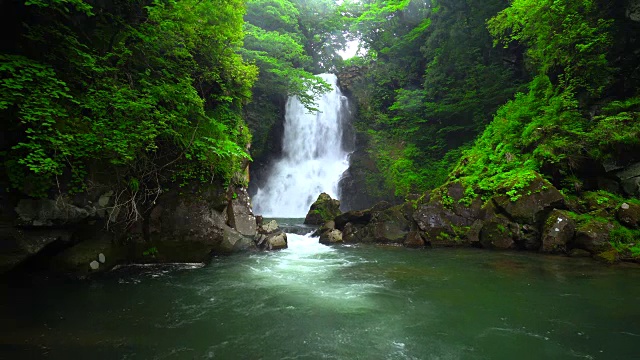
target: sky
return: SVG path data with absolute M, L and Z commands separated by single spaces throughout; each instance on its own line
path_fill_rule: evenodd
M 357 40 L 353 40 L 355 41 L 348 41 L 346 45 L 346 49 L 342 51 L 339 51 L 338 54 L 345 60 L 353 57 L 356 55 L 358 48 L 358 44 L 359 44 Z

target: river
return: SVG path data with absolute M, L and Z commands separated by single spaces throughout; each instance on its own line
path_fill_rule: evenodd
M 468 249 L 407 249 L 399 247 L 367 245 L 326 247 L 308 236 L 289 234 L 289 249 L 276 252 L 255 252 L 215 258 L 206 267 L 198 264 L 123 268 L 86 281 L 48 281 L 3 284 L 0 302 L 0 359 L 421 359 L 637 359 L 640 336 L 640 271 L 634 266 L 604 266 L 590 260 L 512 252 L 497 252 Z

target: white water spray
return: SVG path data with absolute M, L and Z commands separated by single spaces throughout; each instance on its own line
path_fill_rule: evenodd
M 338 198 L 338 183 L 342 174 L 348 167 L 348 154 L 342 147 L 343 129 L 342 113 L 346 113 L 346 100 L 337 86 L 337 77 L 333 74 L 319 74 L 321 78 L 332 86 L 332 90 L 315 99 L 319 112 L 310 114 L 296 97 L 290 97 L 286 105 L 283 142 L 283 158 L 276 162 L 263 188 L 259 189 L 253 199 L 254 212 L 266 217 L 293 218 L 304 217 L 308 211 L 310 206 L 320 193 L 326 192 L 333 198 Z

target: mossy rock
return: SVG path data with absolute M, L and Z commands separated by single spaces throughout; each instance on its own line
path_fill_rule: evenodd
M 554 208 L 563 208 L 565 201 L 564 197 L 551 183 L 544 179 L 539 174 L 534 173 L 533 177 L 527 185 L 521 188 L 505 189 L 507 193 L 493 197 L 493 201 L 499 209 L 515 221 L 522 224 L 538 224 L 542 222 L 546 219 L 546 215 Z
M 609 251 L 613 249 L 613 247 L 610 243 L 610 232 L 614 229 L 614 225 L 605 218 L 593 217 L 592 218 L 588 218 L 578 225 L 575 236 L 570 245 L 571 248 L 575 248 L 585 250 L 594 255 L 595 255 Z
M 483 248 L 492 249 L 511 249 L 515 248 L 515 241 L 516 235 L 514 226 L 518 226 L 510 221 L 504 216 L 498 215 L 493 218 L 485 222 L 480 232 L 479 239 Z
M 550 253 L 567 253 L 567 244 L 571 242 L 575 234 L 576 228 L 575 214 L 566 211 L 554 209 L 550 214 L 543 226 L 542 233 L 542 245 L 540 249 L 541 252 Z
M 617 211 L 616 216 L 620 223 L 625 226 L 631 229 L 640 229 L 640 205 L 635 203 L 627 202 L 621 204 Z
M 304 224 L 311 225 L 322 225 L 326 222 L 332 220 L 337 216 L 341 214 L 340 207 L 340 201 L 333 199 L 326 193 L 321 193 L 316 201 L 311 206 L 309 211 L 304 220 Z

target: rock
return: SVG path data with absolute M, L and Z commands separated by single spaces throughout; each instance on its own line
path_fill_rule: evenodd
M 623 170 L 619 171 L 615 173 L 616 177 L 619 179 L 623 190 L 628 196 L 635 197 L 640 197 L 640 162 L 628 166 Z
M 638 0 L 630 0 L 627 5 L 626 12 L 626 17 L 635 22 L 640 22 L 640 1 Z
M 425 246 L 426 245 L 425 241 L 420 234 L 420 232 L 416 231 L 410 231 L 407 235 L 403 243 L 404 246 L 412 248 L 420 248 Z
M 333 220 L 337 216 L 341 214 L 340 208 L 340 204 L 339 200 L 335 200 L 330 197 L 327 193 L 321 193 L 318 198 L 311 206 L 309 211 L 304 220 L 304 224 L 311 225 L 323 225 L 326 221 Z
M 230 201 L 227 209 L 228 221 L 228 225 L 236 230 L 244 236 L 256 236 L 257 226 L 256 219 L 252 211 L 248 194 L 244 188 L 241 187 L 234 190 L 235 198 Z
M 20 199 L 15 209 L 19 219 L 18 225 L 25 226 L 55 226 L 72 224 L 81 222 L 90 216 L 90 212 L 88 210 L 72 205 L 69 200 L 59 196 L 57 200 L 45 199 Z
M 221 243 L 216 247 L 216 252 L 228 254 L 241 251 L 246 250 L 253 247 L 253 240 L 245 236 L 239 232 L 232 228 L 225 228 L 223 231 L 223 239 Z
M 567 245 L 573 238 L 575 234 L 576 226 L 575 222 L 568 212 L 560 210 L 554 209 L 550 214 L 543 227 L 542 234 L 542 246 L 540 251 L 547 253 L 567 253 Z
M 341 231 L 336 229 L 332 229 L 334 230 L 329 230 L 320 235 L 319 241 L 320 243 L 325 244 L 330 244 L 339 243 L 343 242 L 343 235 Z
M 59 272 L 80 277 L 87 275 L 90 269 L 94 271 L 99 269 L 87 268 L 87 264 L 95 263 L 99 268 L 100 271 L 107 271 L 116 265 L 127 261 L 130 249 L 128 249 L 124 246 L 118 246 L 114 241 L 114 234 L 104 231 L 100 231 L 91 237 L 76 244 L 55 255 L 51 259 L 51 266 L 53 270 Z
M 594 255 L 612 250 L 612 246 L 609 242 L 609 234 L 613 229 L 613 225 L 604 219 L 593 218 L 583 223 L 578 225 L 574 239 L 570 244 L 571 249 L 580 249 L 585 250 Z
M 514 233 L 514 225 L 517 229 L 517 225 L 512 223 L 505 217 L 501 215 L 498 215 L 484 223 L 479 235 L 481 247 L 491 249 L 511 249 L 515 248 L 515 244 L 514 237 L 515 239 L 517 230 Z
M 527 186 L 519 190 L 513 195 L 506 194 L 493 197 L 493 201 L 497 207 L 514 221 L 523 224 L 536 224 L 540 223 L 546 219 L 548 213 L 554 208 L 560 208 L 564 207 L 564 197 L 553 185 L 536 173 L 533 178 Z M 513 198 L 517 198 L 514 202 Z
M 153 246 L 159 250 L 153 262 L 197 262 L 206 261 L 214 254 L 228 254 L 234 252 L 255 249 L 254 239 L 256 234 L 257 224 L 248 203 L 248 198 L 242 188 L 236 189 L 236 198 L 232 200 L 221 184 L 207 184 L 195 183 L 180 190 L 163 192 L 156 201 L 156 205 L 148 217 L 147 224 L 142 224 L 141 227 L 148 226 L 144 241 L 139 240 L 142 244 L 135 252 L 141 255 L 146 248 Z M 232 228 L 229 223 L 239 227 L 244 233 Z M 140 257 L 140 261 L 152 261 L 147 257 Z
M 263 224 L 259 227 L 258 232 L 262 234 L 269 234 L 274 232 L 278 230 L 279 229 L 278 224 L 276 220 L 272 220 L 267 223 Z
M 407 236 L 411 228 L 410 220 L 405 216 L 403 205 L 396 205 L 398 206 L 390 207 L 382 206 L 377 208 L 384 210 L 375 211 L 376 207 L 372 208 L 372 216 L 370 222 L 364 227 L 368 228 L 367 232 L 373 236 L 373 241 L 384 243 L 395 243 L 400 244 L 404 243 Z
M 279 233 L 272 236 L 267 239 L 267 249 L 270 250 L 276 250 L 288 248 L 287 237 L 286 233 L 282 232 Z
M 335 228 L 340 230 L 344 230 L 344 228 L 348 223 L 361 225 L 365 225 L 369 223 L 371 219 L 372 215 L 371 209 L 364 210 L 359 210 L 349 211 L 341 214 L 334 218 Z
M 417 210 L 413 213 L 413 219 L 416 223 L 418 228 L 423 231 L 425 240 L 435 246 L 458 246 L 463 244 L 459 235 L 460 232 L 466 232 L 473 221 L 458 215 L 451 210 L 446 208 L 441 203 L 432 201 L 419 206 Z
M 330 230 L 335 229 L 335 221 L 331 220 L 326 222 L 325 223 L 322 227 L 324 229 Z
M 378 202 L 385 200 L 398 204 L 402 199 L 395 197 L 393 189 L 386 185 L 383 177 L 376 163 L 367 150 L 370 147 L 368 135 L 356 131 L 355 138 L 355 149 L 349 156 L 349 167 L 343 174 L 339 182 L 341 209 L 345 211 L 370 208 Z
M 640 229 L 640 205 L 633 203 L 623 203 L 617 211 L 616 216 L 620 223 L 629 228 L 634 229 Z
M 374 237 L 369 232 L 369 228 L 368 228 L 361 224 L 354 224 L 350 222 L 343 226 L 342 235 L 343 242 L 348 243 L 352 243 L 373 242 Z
M 89 265 L 91 270 L 98 270 L 100 266 L 100 263 L 98 261 L 94 260 L 92 261 L 91 261 Z
M 71 231 L 67 229 L 35 228 L 26 228 L 0 227 L 0 273 L 6 272 L 17 266 L 30 257 L 36 255 L 46 248 L 53 246 L 63 248 L 70 244 L 72 235 Z

